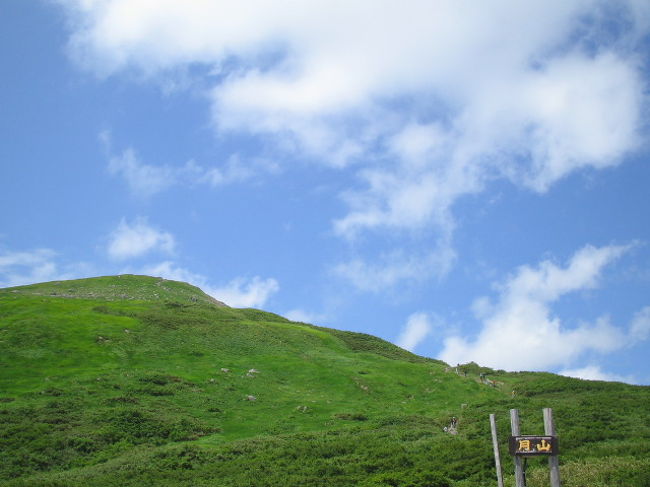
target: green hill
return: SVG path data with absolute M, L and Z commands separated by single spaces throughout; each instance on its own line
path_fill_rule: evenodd
M 495 485 L 488 413 L 497 413 L 506 473 L 511 471 L 506 445 L 510 408 L 519 408 L 524 434 L 541 434 L 541 408 L 553 407 L 562 450 L 561 463 L 564 486 L 650 486 L 650 388 L 616 383 L 582 381 L 548 374 L 498 372 L 469 363 L 457 371 L 439 361 L 416 356 L 376 337 L 313 326 L 259 310 L 229 308 L 188 284 L 151 277 L 123 275 L 0 289 L 0 485 L 15 486 L 380 486 L 429 487 Z M 542 461 L 530 461 L 529 487 L 547 485 Z M 454 415 L 460 420 L 456 436 L 442 430 Z M 478 374 L 484 374 L 495 383 L 487 385 Z

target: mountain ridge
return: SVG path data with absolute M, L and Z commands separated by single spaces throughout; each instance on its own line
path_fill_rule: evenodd
M 209 302 L 218 306 L 227 306 L 227 305 L 204 292 L 198 287 L 182 281 L 171 280 L 166 278 L 132 274 L 122 274 L 113 276 L 103 276 L 70 280 L 58 280 L 40 283 L 9 287 L 5 291 L 24 294 L 58 296 L 64 298 L 81 298 L 115 300 L 162 300 L 172 298 L 177 301 L 204 302 Z

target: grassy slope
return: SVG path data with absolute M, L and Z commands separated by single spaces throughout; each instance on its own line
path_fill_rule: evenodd
M 196 288 L 177 282 L 139 276 L 120 276 L 34 285 L 0 291 L 0 481 L 12 485 L 369 485 L 426 486 L 494 484 L 487 413 L 497 412 L 503 442 L 507 434 L 507 409 L 520 408 L 524 433 L 541 433 L 541 407 L 555 407 L 557 427 L 562 437 L 564 470 L 592 485 L 650 485 L 649 447 L 650 433 L 649 388 L 579 381 L 546 374 L 489 374 L 504 385 L 494 389 L 478 382 L 478 367 L 467 367 L 467 377 L 448 371 L 443 363 L 418 357 L 373 337 L 294 323 L 271 313 L 220 306 Z M 460 418 L 460 434 L 454 437 L 441 432 L 452 414 Z M 531 470 L 531 486 L 544 485 L 541 471 Z

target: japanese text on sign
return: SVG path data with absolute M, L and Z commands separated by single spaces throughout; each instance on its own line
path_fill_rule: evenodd
M 543 455 L 557 455 L 558 451 L 557 438 L 553 436 L 511 436 L 509 444 L 510 455 L 532 456 Z

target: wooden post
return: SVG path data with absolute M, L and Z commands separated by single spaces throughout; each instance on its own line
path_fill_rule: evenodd
M 551 487 L 561 487 L 559 467 L 559 457 L 556 455 L 551 455 L 549 459 L 550 477 Z M 543 408 L 544 425 L 545 435 L 555 436 L 555 430 L 551 408 Z
M 495 460 L 496 471 L 497 475 L 498 487 L 504 487 L 502 471 L 499 448 L 498 442 L 497 435 L 496 423 L 494 414 L 490 414 L 490 421 L 492 437 Z
M 514 456 L 515 472 L 516 487 L 525 487 L 525 481 L 523 468 L 522 464 L 522 460 L 520 456 Z M 519 413 L 517 409 L 511 409 L 510 412 L 511 428 L 511 432 L 512 436 L 519 436 L 520 434 Z

